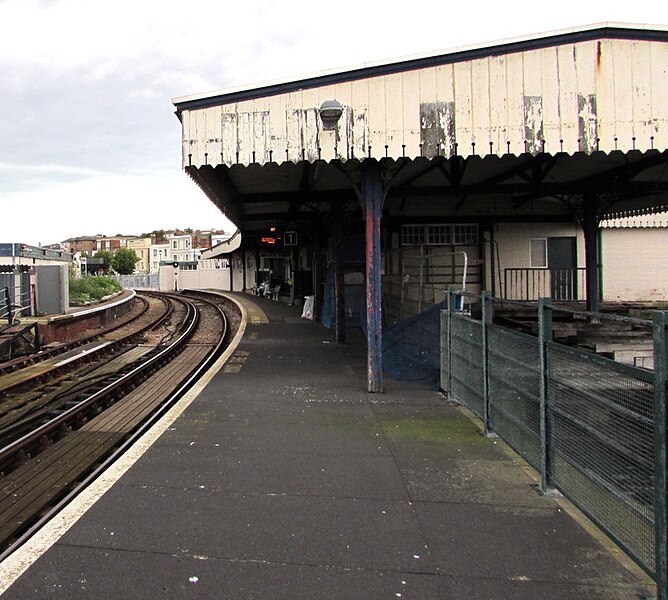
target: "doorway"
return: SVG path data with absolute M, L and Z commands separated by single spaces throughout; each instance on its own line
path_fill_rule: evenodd
M 571 300 L 577 298 L 577 248 L 576 237 L 549 237 L 547 240 L 547 265 L 551 275 L 550 282 L 550 291 L 552 299 L 561 300 Z

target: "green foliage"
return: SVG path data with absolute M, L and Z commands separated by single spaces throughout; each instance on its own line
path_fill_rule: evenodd
M 70 277 L 69 282 L 69 289 L 70 303 L 75 304 L 81 304 L 89 302 L 94 302 L 122 290 L 122 287 L 114 277 L 99 275 L 101 276 L 93 276 L 85 275 L 79 278 Z
M 111 266 L 113 255 L 110 251 L 104 250 L 99 250 L 94 254 L 93 258 L 99 258 L 103 259 L 104 263 L 104 271 L 107 272 L 109 271 Z
M 118 273 L 122 275 L 127 275 L 133 273 L 136 263 L 140 260 L 133 249 L 121 248 L 115 252 L 112 258 L 111 263 L 112 268 Z

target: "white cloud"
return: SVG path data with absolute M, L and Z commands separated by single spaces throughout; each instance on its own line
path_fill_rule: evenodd
M 229 231 L 235 228 L 184 173 L 176 169 L 174 172 L 158 173 L 148 176 L 103 175 L 98 177 L 54 184 L 45 189 L 19 192 L 2 196 L 3 215 L 0 237 L 4 242 L 20 242 L 34 245 L 58 242 L 74 236 L 102 233 L 109 235 L 120 233 L 131 235 L 154 230 L 191 227 L 197 229 L 219 228 Z

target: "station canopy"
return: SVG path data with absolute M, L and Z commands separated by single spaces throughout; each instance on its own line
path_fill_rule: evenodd
M 335 205 L 345 206 L 348 215 L 361 214 L 359 186 L 364 163 L 370 159 L 379 162 L 386 195 L 382 215 L 401 219 L 474 218 L 497 220 L 568 220 L 581 213 L 584 202 L 594 202 L 597 217 L 630 210 L 651 212 L 665 207 L 668 182 L 668 27 L 603 24 L 333 72 L 292 80 L 173 99 L 182 127 L 183 168 L 209 197 L 248 237 L 278 222 L 305 223 L 318 219 Z

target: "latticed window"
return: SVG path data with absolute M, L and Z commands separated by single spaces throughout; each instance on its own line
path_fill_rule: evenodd
M 452 243 L 451 226 L 443 224 L 427 225 L 428 238 L 428 245 L 447 245 Z
M 424 244 L 434 246 L 457 245 L 472 245 L 478 243 L 478 224 L 437 224 L 419 225 L 407 224 L 402 226 L 401 233 L 401 242 L 403 246 L 421 245 Z
M 425 243 L 425 225 L 402 225 L 401 236 L 401 241 L 402 245 L 420 245 Z
M 457 245 L 476 244 L 478 243 L 478 228 L 477 224 L 455 224 L 453 227 L 453 243 Z

